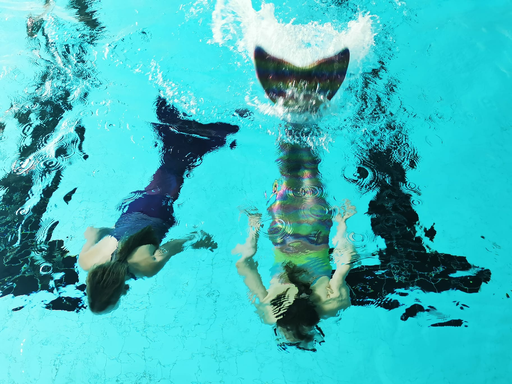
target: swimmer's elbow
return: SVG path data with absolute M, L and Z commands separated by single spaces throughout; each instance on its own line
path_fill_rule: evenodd
M 148 265 L 145 272 L 145 276 L 148 277 L 152 277 L 156 275 L 165 265 L 169 259 L 170 258 L 159 252 L 154 252 L 152 262 Z
M 232 255 L 241 255 L 241 260 L 249 259 L 253 257 L 256 253 L 258 249 L 254 246 L 245 244 L 238 244 L 231 252 Z
M 78 259 L 78 263 L 79 267 L 85 271 L 89 271 L 90 270 L 92 266 L 90 262 L 87 258 L 86 256 L 87 252 L 83 253 L 81 252 L 79 255 Z
M 156 275 L 160 270 L 160 268 L 149 268 L 144 274 L 145 277 L 152 277 Z

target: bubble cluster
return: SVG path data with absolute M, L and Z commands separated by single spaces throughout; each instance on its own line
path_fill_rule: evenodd
M 19 159 L 14 162 L 11 169 L 14 174 L 21 175 L 26 174 L 36 166 L 36 165 L 35 161 L 33 157 L 29 157 L 28 159 L 22 160 Z

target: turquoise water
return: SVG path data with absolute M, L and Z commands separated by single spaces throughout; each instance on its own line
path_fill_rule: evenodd
M 301 2 L 199 1 L 191 2 L 100 1 L 14 2 L 0 2 L 0 110 L 0 179 L 1 216 L 0 383 L 341 383 L 348 382 L 375 383 L 506 383 L 511 373 L 508 346 L 512 338 L 510 208 L 512 156 L 507 151 L 512 139 L 512 120 L 508 112 L 512 79 L 510 4 L 504 1 L 426 2 L 307 1 Z M 230 250 L 246 236 L 246 222 L 239 208 L 254 207 L 263 213 L 277 173 L 275 142 L 282 133 L 282 112 L 270 105 L 256 79 L 250 52 L 258 44 L 300 66 L 349 47 L 353 56 L 344 85 L 317 123 L 321 132 L 312 139 L 322 158 L 320 169 L 332 205 L 348 197 L 360 212 L 349 221 L 350 235 L 363 259 L 349 274 L 353 305 L 337 317 L 320 322 L 326 341 L 313 352 L 278 349 L 272 328 L 258 320 Z M 226 122 L 240 127 L 224 147 L 206 155 L 185 181 L 174 211 L 179 224 L 169 234 L 176 237 L 196 227 L 212 234 L 219 247 L 213 252 L 191 250 L 172 259 L 155 278 L 134 281 L 117 311 L 99 317 L 83 307 L 85 275 L 75 264 L 87 225 L 112 226 L 119 216 L 118 205 L 133 191 L 145 187 L 159 164 L 159 142 L 150 123 L 158 122 L 154 105 L 159 96 L 197 122 Z M 436 255 L 423 259 L 431 269 L 415 277 L 407 262 L 383 264 L 377 253 L 411 232 L 420 239 L 428 255 L 446 254 L 445 260 L 467 260 L 471 266 L 440 278 Z M 372 202 L 387 201 L 391 207 L 397 194 L 388 194 L 397 168 L 406 174 L 400 208 L 387 216 L 371 213 Z M 272 246 L 263 240 L 257 255 L 264 281 L 268 285 Z M 403 232 L 386 232 L 399 221 L 401 208 L 409 207 L 420 217 Z M 365 293 L 359 277 L 380 263 L 383 273 L 371 276 L 379 289 Z M 471 282 L 445 289 L 445 283 L 463 281 L 466 275 Z M 417 303 L 425 311 L 404 316 Z

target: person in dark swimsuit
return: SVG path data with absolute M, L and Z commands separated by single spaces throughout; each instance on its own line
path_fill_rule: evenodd
M 157 100 L 157 115 L 160 122 L 153 125 L 163 144 L 162 164 L 154 174 L 150 183 L 144 190 L 136 191 L 121 205 L 122 213 L 113 228 L 87 228 L 84 235 L 87 240 L 79 256 L 79 265 L 89 273 L 87 279 L 87 293 L 90 310 L 96 313 L 109 312 L 117 306 L 120 298 L 128 291 L 126 280 L 139 277 L 150 277 L 159 272 L 171 257 L 181 252 L 188 247 L 214 249 L 216 245 L 210 236 L 201 231 L 195 232 L 184 238 L 174 240 L 161 244 L 170 228 L 176 224 L 173 206 L 179 195 L 186 174 L 199 164 L 204 155 L 226 144 L 227 135 L 238 132 L 238 127 L 223 123 L 203 124 L 182 118 L 177 109 L 167 104 L 163 98 Z

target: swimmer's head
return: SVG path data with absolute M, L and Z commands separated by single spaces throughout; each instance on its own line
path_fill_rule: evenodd
M 107 313 L 117 308 L 121 296 L 125 295 L 129 287 L 125 282 L 128 271 L 128 264 L 111 261 L 94 267 L 89 273 L 87 279 L 87 295 L 90 310 L 94 313 L 99 314 Z
M 129 273 L 128 266 L 128 258 L 137 248 L 143 245 L 150 244 L 154 245 L 158 247 L 160 241 L 156 238 L 152 226 L 147 226 L 134 234 L 121 240 L 117 249 L 111 257 L 116 261 L 110 261 L 100 265 L 95 266 L 89 273 L 87 279 L 87 292 L 89 307 L 93 313 L 102 314 L 107 313 L 117 308 L 118 303 L 120 299 L 127 291 L 129 287 L 125 282 Z
M 271 301 L 272 311 L 276 320 L 275 324 L 280 335 L 280 345 L 283 347 L 287 345 L 296 347 L 302 349 L 315 350 L 315 344 L 323 341 L 322 333 L 319 333 L 317 325 L 320 321 L 320 317 L 317 311 L 315 302 L 312 299 L 313 290 L 312 290 L 308 271 L 292 263 L 288 262 L 283 265 L 283 272 L 280 279 L 289 281 L 283 285 L 287 289 L 273 298 Z
M 308 297 L 298 297 L 285 309 L 280 313 L 276 322 L 277 329 L 282 337 L 281 345 L 295 346 L 301 349 L 314 350 L 314 346 L 316 342 L 321 342 L 318 337 L 317 325 L 320 321 L 320 317 L 315 306 Z M 277 306 L 282 298 L 276 297 L 271 304 Z

